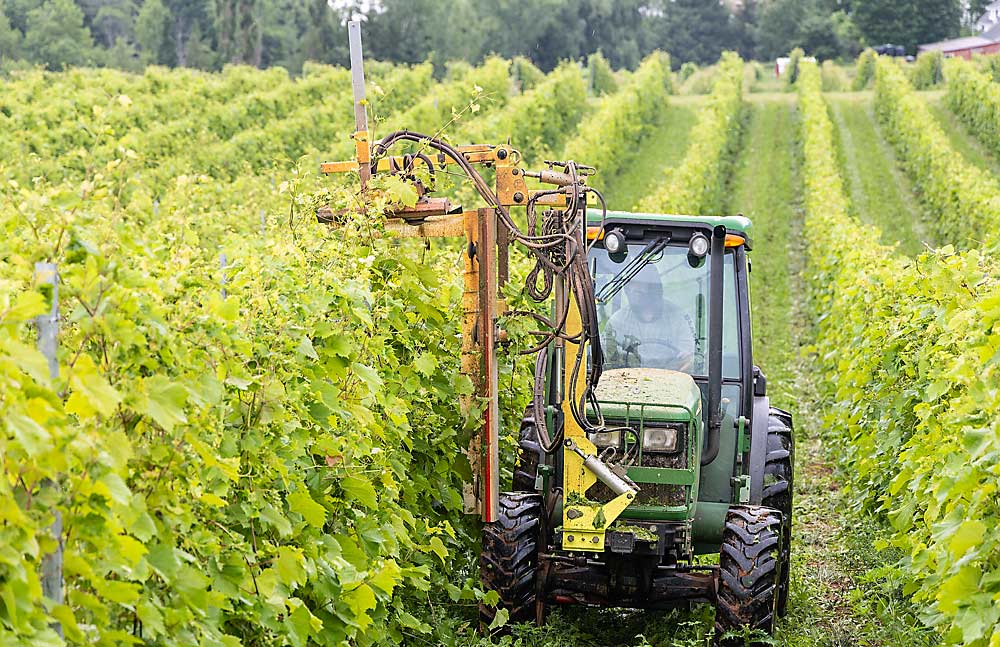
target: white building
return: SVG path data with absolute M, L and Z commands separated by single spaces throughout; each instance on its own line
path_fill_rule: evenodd
M 975 23 L 975 27 L 978 32 L 986 32 L 996 25 L 1000 24 L 1000 0 L 995 0 L 986 5 L 984 12 Z

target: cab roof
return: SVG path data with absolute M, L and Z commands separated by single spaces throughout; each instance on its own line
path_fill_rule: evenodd
M 745 240 L 747 249 L 752 249 L 752 223 L 749 218 L 741 215 L 729 216 L 702 216 L 646 213 L 608 210 L 605 217 L 605 222 L 624 221 L 643 221 L 659 224 L 668 224 L 675 223 L 685 226 L 701 226 L 712 228 L 718 225 L 724 225 L 729 233 L 741 234 Z M 587 208 L 587 224 L 592 227 L 601 225 L 602 213 L 601 209 Z

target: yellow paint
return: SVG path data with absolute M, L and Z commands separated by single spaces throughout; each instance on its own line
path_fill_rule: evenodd
M 606 528 L 616 520 L 634 499 L 634 493 L 626 492 L 606 504 L 582 505 L 563 505 L 563 550 L 603 552 Z M 575 391 L 572 387 L 573 369 L 579 345 L 565 340 L 564 389 L 562 408 L 564 421 L 564 439 L 571 439 L 585 454 L 596 455 L 597 450 L 573 416 L 570 406 L 573 393 L 578 400 L 586 385 L 586 366 L 581 366 L 577 379 Z M 563 482 L 564 501 L 585 499 L 587 490 L 597 482 L 596 475 L 584 466 L 583 459 L 574 451 L 563 446 L 564 469 Z M 579 309 L 571 293 L 569 301 L 565 327 L 567 336 L 572 337 L 580 333 L 582 326 Z M 599 513 L 603 513 L 603 523 L 595 527 L 594 523 Z M 572 520 L 569 516 L 570 509 L 581 514 Z

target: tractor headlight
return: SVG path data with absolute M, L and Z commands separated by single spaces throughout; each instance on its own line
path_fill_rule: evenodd
M 648 427 L 644 429 L 642 448 L 644 452 L 675 452 L 678 448 L 678 430 L 674 427 Z
M 621 253 L 625 248 L 625 237 L 621 230 L 615 229 L 605 234 L 604 239 L 604 246 L 608 253 L 612 255 Z
M 689 243 L 689 254 L 696 258 L 704 257 L 708 252 L 710 247 L 710 243 L 708 238 L 702 234 L 698 233 L 692 236 Z
M 619 447 L 621 442 L 621 431 L 612 431 L 610 432 L 603 432 L 591 434 L 590 439 L 596 446 L 603 447 Z

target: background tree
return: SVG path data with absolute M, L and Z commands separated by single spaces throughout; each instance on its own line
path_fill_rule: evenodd
M 216 19 L 215 24 L 216 48 L 223 61 L 236 64 L 240 63 L 260 66 L 263 59 L 263 0 L 216 0 Z
M 960 35 L 962 11 L 960 0 L 854 0 L 852 6 L 854 21 L 868 45 L 877 45 L 885 43 L 904 45 L 910 53 L 914 53 L 918 44 L 933 42 Z
M 161 0 L 145 0 L 137 16 L 135 26 L 135 34 L 142 61 L 148 64 L 170 64 L 172 57 L 172 52 L 169 47 L 169 33 L 171 18 L 170 13 Z
M 48 0 L 28 12 L 26 17 L 27 27 L 24 36 L 24 49 L 29 55 L 32 61 L 45 65 L 48 69 L 57 70 L 69 66 L 90 65 L 93 61 L 94 50 L 92 37 L 84 22 L 84 12 L 71 0 Z
M 20 49 L 21 33 L 11 25 L 11 21 L 4 11 L 4 1 L 0 0 L 0 61 L 14 59 L 20 56 Z

